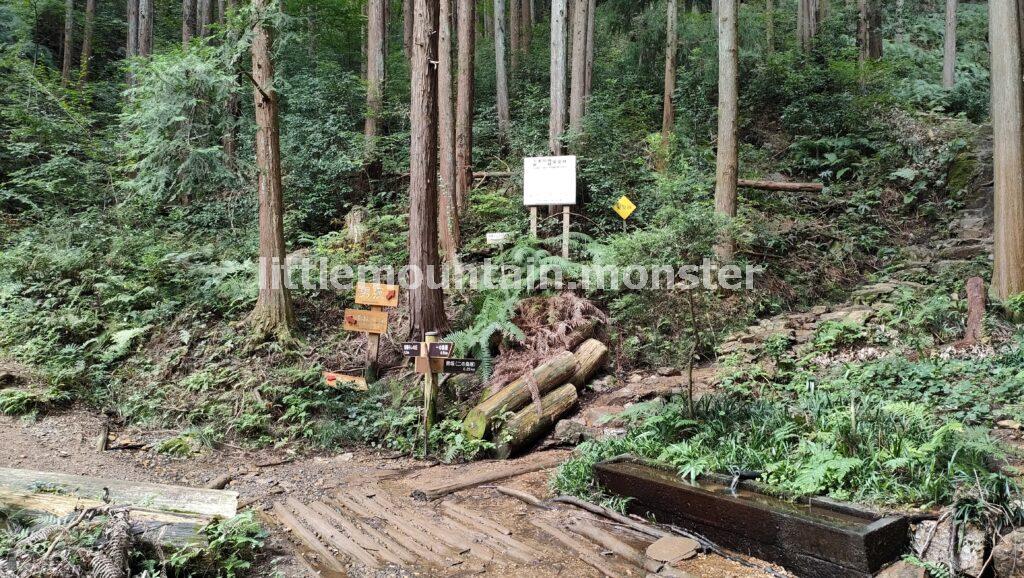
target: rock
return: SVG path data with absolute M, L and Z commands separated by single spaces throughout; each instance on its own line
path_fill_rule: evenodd
M 350 461 L 354 458 L 354 454 L 350 452 L 347 452 L 342 454 L 336 458 L 340 461 Z
M 615 377 L 611 375 L 608 375 L 601 378 L 593 380 L 586 386 L 598 393 L 602 393 L 612 389 L 618 385 Z
M 584 425 L 589 428 L 608 427 L 623 427 L 623 422 L 616 417 L 626 409 L 622 406 L 597 406 L 586 409 L 583 413 L 582 417 Z
M 1001 420 L 996 423 L 997 427 L 1002 429 L 1015 430 L 1021 430 L 1023 426 L 1020 422 L 1010 419 Z
M 657 375 L 664 377 L 668 377 L 680 375 L 680 370 L 676 368 L 670 367 L 659 367 L 656 371 Z
M 861 303 L 871 303 L 877 300 L 881 297 L 889 294 L 895 291 L 897 287 L 896 283 L 882 282 L 862 287 L 852 292 L 851 297 L 854 302 Z
M 828 312 L 828 306 L 824 305 L 820 305 L 812 307 L 809 311 L 811 315 L 820 316 Z
M 676 536 L 664 536 L 648 546 L 645 553 L 650 558 L 657 561 L 671 564 L 681 560 L 688 559 L 694 557 L 700 548 L 700 544 L 693 539 Z
M 996 578 L 1024 578 L 1024 529 L 1018 529 L 1008 534 L 1004 535 L 994 547 L 992 553 L 992 562 Z
M 556 423 L 553 436 L 555 440 L 564 444 L 571 445 L 577 445 L 587 440 L 597 437 L 595 432 L 586 426 L 583 422 L 578 419 L 562 419 Z
M 941 519 L 941 523 L 931 520 L 920 522 L 913 536 L 913 549 L 922 560 L 938 565 L 958 567 L 964 575 L 975 577 L 980 576 L 985 561 L 985 533 L 980 529 L 972 526 L 967 528 L 960 551 L 956 551 L 957 533 L 950 514 Z
M 822 315 L 819 320 L 820 323 L 831 321 L 842 323 L 849 323 L 861 325 L 871 318 L 875 313 L 873 308 L 865 306 L 854 306 L 847 307 Z
M 875 578 L 927 578 L 927 573 L 925 569 L 901 560 L 888 567 L 878 574 Z
M 642 381 L 643 377 L 641 374 L 635 373 L 628 378 L 628 383 L 633 384 L 638 383 Z

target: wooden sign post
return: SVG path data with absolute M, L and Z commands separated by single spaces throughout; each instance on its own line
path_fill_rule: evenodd
M 425 336 L 425 342 L 420 354 L 425 356 L 426 365 L 424 375 L 424 409 L 423 422 L 424 444 L 424 456 L 429 452 L 429 433 L 436 420 L 436 404 L 438 388 L 437 375 L 431 362 L 430 353 L 431 347 L 438 342 L 438 332 L 428 332 Z
M 555 205 L 562 206 L 562 257 L 568 259 L 569 255 L 570 207 L 576 204 L 577 185 L 576 180 L 577 158 L 573 156 L 559 156 L 555 157 L 532 157 L 524 159 L 524 178 L 523 182 L 524 204 L 530 208 L 530 234 L 536 239 L 538 224 L 537 207 L 543 205 Z
M 436 406 L 438 393 L 439 373 L 475 373 L 479 368 L 482 361 L 474 359 L 452 359 L 451 356 L 454 351 L 454 344 L 439 341 L 437 332 L 428 332 L 425 336 L 425 341 L 420 343 L 412 342 L 402 344 L 403 354 L 414 359 L 416 372 L 424 375 L 424 407 L 422 419 L 424 446 L 424 455 L 428 454 L 430 431 L 436 422 Z
M 393 285 L 358 282 L 355 291 L 355 304 L 371 306 L 369 311 L 352 309 L 345 309 L 344 329 L 348 331 L 358 331 L 368 333 L 368 343 L 364 376 L 367 382 L 376 382 L 378 375 L 378 360 L 380 340 L 380 335 L 387 332 L 388 314 L 383 311 L 383 307 L 396 307 L 398 303 L 399 286 Z

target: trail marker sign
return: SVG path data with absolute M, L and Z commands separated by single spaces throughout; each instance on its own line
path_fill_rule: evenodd
M 481 365 L 481 360 L 475 359 L 447 358 L 449 359 L 444 359 L 443 372 L 449 374 L 469 374 L 476 373 L 479 369 Z
M 628 219 L 630 215 L 634 212 L 637 207 L 627 196 L 621 196 L 612 207 L 615 212 L 624 220 Z
M 366 283 L 361 281 L 356 283 L 355 294 L 355 304 L 370 306 L 370 310 L 345 309 L 345 313 L 343 329 L 347 331 L 367 332 L 368 342 L 366 357 L 367 363 L 364 375 L 367 381 L 376 381 L 377 375 L 377 362 L 380 340 L 380 335 L 387 332 L 388 314 L 383 311 L 383 307 L 393 307 L 398 306 L 399 286 L 377 283 Z
M 395 285 L 391 285 L 376 283 L 370 283 L 358 282 L 355 289 L 355 303 L 359 305 L 365 305 L 381 307 L 396 307 L 398 303 L 399 286 Z
M 577 185 L 576 180 L 577 156 L 557 156 L 555 157 L 528 157 L 524 159 L 524 205 L 529 206 L 552 205 L 576 205 Z

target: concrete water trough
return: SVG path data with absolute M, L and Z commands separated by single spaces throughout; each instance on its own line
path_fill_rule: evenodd
M 727 476 L 704 476 L 695 485 L 683 480 L 674 472 L 661 466 L 629 456 L 622 456 L 597 464 L 595 468 L 598 481 L 612 493 L 632 499 L 627 506 L 631 512 L 701 534 L 723 547 L 781 565 L 798 576 L 809 578 L 869 577 L 902 554 L 908 544 L 908 522 L 905 517 L 880 515 L 852 505 L 825 499 L 813 499 L 794 502 L 783 500 L 757 491 L 757 484 L 749 482 L 733 483 Z

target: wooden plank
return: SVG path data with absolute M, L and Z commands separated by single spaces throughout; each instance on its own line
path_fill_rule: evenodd
M 794 192 L 822 192 L 825 186 L 821 183 L 781 182 L 773 181 L 755 180 L 739 179 L 736 186 L 740 187 L 751 188 L 763 190 Z
M 437 540 L 433 537 L 407 522 L 405 516 L 400 516 L 388 511 L 381 505 L 365 497 L 351 494 L 347 497 L 352 499 L 366 510 L 370 516 L 377 518 L 389 523 L 395 528 L 410 539 L 436 554 L 458 561 L 460 552 L 455 551 L 445 543 Z
M 362 516 L 354 510 L 345 507 L 336 499 L 328 499 L 324 503 L 341 517 L 347 520 L 355 526 L 357 530 L 361 531 L 380 548 L 399 559 L 399 565 L 414 564 L 419 557 L 403 545 L 397 542 L 384 532 L 357 518 Z M 348 514 L 347 519 L 343 514 Z
M 211 518 L 215 517 L 230 518 L 236 514 L 238 493 L 233 491 L 193 488 L 171 485 L 127 481 L 40 471 L 6 468 L 0 468 L 0 487 L 15 491 L 45 493 L 40 491 L 70 495 L 87 500 L 105 500 L 111 504 L 136 507 L 152 511 L 165 511 Z
M 325 569 L 347 575 L 345 566 L 320 540 L 314 533 L 303 525 L 294 514 L 287 509 L 282 503 L 278 502 L 273 505 L 275 516 L 279 523 L 285 527 L 304 545 L 319 556 L 321 564 Z
M 361 305 L 388 307 L 397 307 L 399 302 L 399 286 L 377 283 L 373 283 L 357 282 L 355 290 L 355 303 Z
M 450 528 L 444 528 L 440 520 L 430 519 L 418 512 L 412 504 L 399 505 L 390 500 L 386 493 L 377 488 L 372 488 L 373 496 L 366 498 L 379 504 L 385 511 L 396 516 L 407 525 L 415 528 L 432 539 L 448 545 L 460 553 L 468 552 L 485 561 L 489 561 L 496 557 L 495 552 L 485 547 L 481 548 L 479 544 L 475 544 L 472 539 Z
M 388 313 L 381 311 L 373 311 L 350 309 L 346 309 L 344 315 L 343 329 L 347 331 L 372 333 L 375 334 L 383 334 L 387 332 L 388 318 Z
M 512 538 L 507 534 L 496 530 L 489 524 L 487 519 L 460 508 L 454 510 L 449 503 L 445 510 L 450 519 L 457 523 L 473 535 L 479 536 L 491 543 L 497 542 L 496 546 L 501 546 L 505 548 L 505 553 L 519 562 L 525 564 L 532 564 L 541 559 L 541 555 L 529 546 Z
M 349 558 L 370 568 L 377 568 L 382 567 L 378 559 L 364 549 L 349 537 L 342 533 L 316 512 L 296 499 L 289 497 L 286 501 L 287 506 L 304 521 L 309 528 L 313 530 L 316 534 Z
M 335 509 L 323 502 L 315 502 L 310 505 L 311 509 L 339 528 L 360 547 L 367 552 L 391 564 L 404 565 L 407 561 L 389 550 L 383 545 L 379 544 L 369 537 L 368 533 L 358 527 L 351 521 L 341 515 Z
M 530 522 L 538 528 L 579 555 L 580 560 L 591 566 L 609 578 L 615 578 L 626 574 L 615 569 L 604 562 L 599 554 L 586 546 L 578 540 L 573 538 L 565 532 L 541 520 L 531 518 Z
M 425 485 L 414 488 L 412 495 L 415 499 L 426 500 L 433 500 L 455 492 L 484 484 L 555 467 L 561 464 L 567 457 L 563 452 L 534 454 L 522 460 L 508 462 L 507 466 L 497 468 L 493 462 L 479 462 L 473 470 L 454 481 Z
M 439 566 L 445 567 L 452 565 L 442 556 L 447 556 L 449 551 L 445 548 L 430 544 L 420 544 L 413 535 L 404 531 L 401 526 L 393 527 L 382 525 L 379 529 L 380 533 L 390 538 L 395 544 L 399 544 L 409 552 L 417 557 Z M 377 518 L 382 521 L 386 521 L 367 508 L 354 496 L 339 493 L 334 495 L 332 502 L 366 520 Z M 369 523 L 364 523 L 364 527 L 373 528 Z M 440 554 L 431 548 L 440 550 Z

